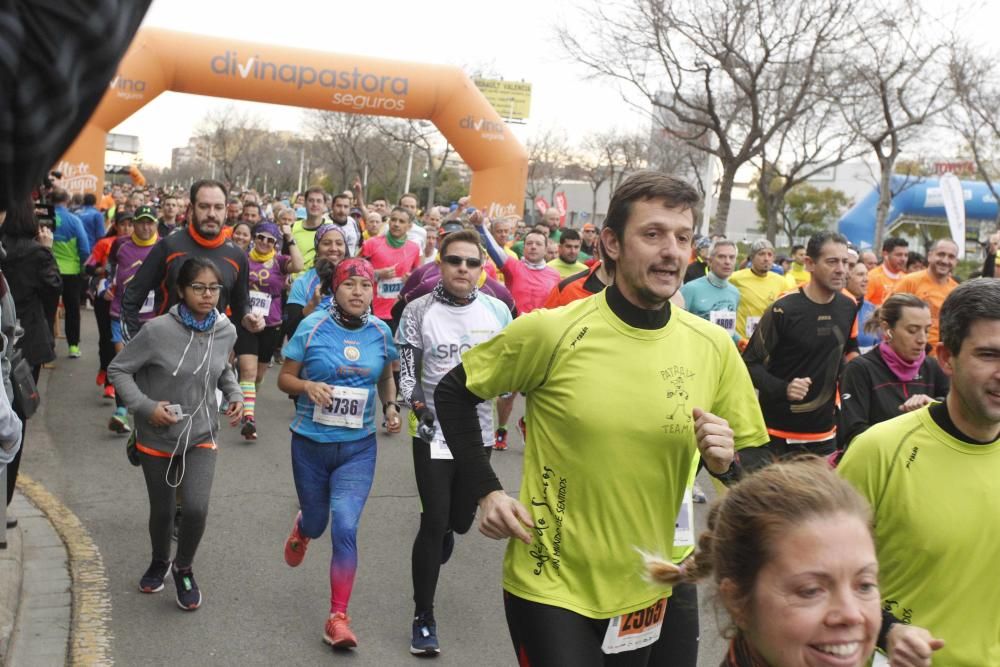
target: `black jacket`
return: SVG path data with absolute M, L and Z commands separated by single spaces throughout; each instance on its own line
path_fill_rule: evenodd
M 57 297 L 62 292 L 62 280 L 52 252 L 33 239 L 4 237 L 6 256 L 0 264 L 14 298 L 17 315 L 24 333 L 18 345 L 28 363 L 34 366 L 55 360 L 54 340 L 45 316 L 43 302 Z
M 873 425 L 901 415 L 900 406 L 913 395 L 922 394 L 941 401 L 947 394 L 951 383 L 934 359 L 927 356 L 913 381 L 902 382 L 889 368 L 883 358 L 878 346 L 871 350 L 847 363 L 841 382 L 841 408 L 838 432 L 838 438 L 841 448 L 846 448 L 852 440 Z

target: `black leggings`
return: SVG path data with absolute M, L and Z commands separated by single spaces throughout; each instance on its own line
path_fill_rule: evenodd
M 696 587 L 692 584 L 683 584 L 676 587 L 668 603 L 659 639 L 651 646 L 615 654 L 604 654 L 601 648 L 609 623 L 609 619 L 591 619 L 563 608 L 532 602 L 504 592 L 504 604 L 509 630 L 520 667 L 696 667 L 699 629 Z
M 113 359 L 115 355 L 115 349 L 112 340 L 110 308 L 112 303 L 99 296 L 94 299 L 94 312 L 99 334 L 99 370 L 106 370 Z M 110 380 L 106 380 L 105 385 L 111 384 Z
M 140 453 L 140 461 L 145 477 L 150 506 L 148 525 L 153 559 L 165 561 L 170 560 L 173 525 L 178 499 L 183 509 L 179 529 L 174 562 L 179 570 L 190 567 L 205 530 L 207 513 L 216 462 L 216 451 L 208 448 L 191 447 L 183 460 L 184 472 L 179 488 L 174 488 L 178 480 L 182 462 L 179 455 L 173 459 Z M 166 483 L 169 467 L 170 483 Z
M 412 548 L 411 566 L 414 590 L 414 600 L 417 613 L 433 610 L 435 593 L 441 567 L 442 550 L 444 538 L 449 528 L 461 533 L 467 532 L 476 508 L 475 502 L 463 502 L 461 507 L 453 507 L 455 464 L 453 460 L 430 459 L 430 445 L 420 438 L 413 437 L 414 470 L 422 508 L 419 529 Z
M 63 284 L 62 297 L 65 319 L 65 333 L 67 344 L 72 346 L 79 345 L 80 341 L 81 311 L 81 293 L 83 285 L 83 279 L 79 274 L 69 275 L 63 273 L 62 278 Z

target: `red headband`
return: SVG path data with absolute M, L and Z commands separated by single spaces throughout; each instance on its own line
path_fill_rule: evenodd
M 333 276 L 332 285 L 333 290 L 336 291 L 340 284 L 353 277 L 361 277 L 375 283 L 375 275 L 373 266 L 366 260 L 361 258 L 349 258 L 341 261 L 337 266 Z

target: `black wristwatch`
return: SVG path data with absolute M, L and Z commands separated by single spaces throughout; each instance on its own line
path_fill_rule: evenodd
M 397 410 L 398 413 L 399 411 L 399 406 L 397 402 L 393 401 L 390 401 L 384 404 L 383 405 L 383 414 L 385 415 L 387 412 L 389 406 L 394 406 Z
M 720 481 L 727 487 L 739 482 L 743 475 L 743 469 L 740 463 L 738 453 L 735 453 L 732 461 L 729 467 L 724 473 L 718 474 L 714 472 L 706 465 L 705 467 L 711 476 Z

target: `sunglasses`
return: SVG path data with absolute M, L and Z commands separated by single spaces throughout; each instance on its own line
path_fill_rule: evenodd
M 218 294 L 224 286 L 220 284 L 214 284 L 208 285 L 200 283 L 192 283 L 189 287 L 198 295 L 202 295 L 207 292 L 210 294 Z
M 276 243 L 276 239 L 262 234 L 255 235 L 255 241 L 262 243 L 269 243 L 273 244 Z
M 475 269 L 481 267 L 483 263 L 482 258 L 470 257 L 463 257 L 451 255 L 442 257 L 442 261 L 452 266 L 461 266 L 464 262 L 466 266 L 471 269 Z

